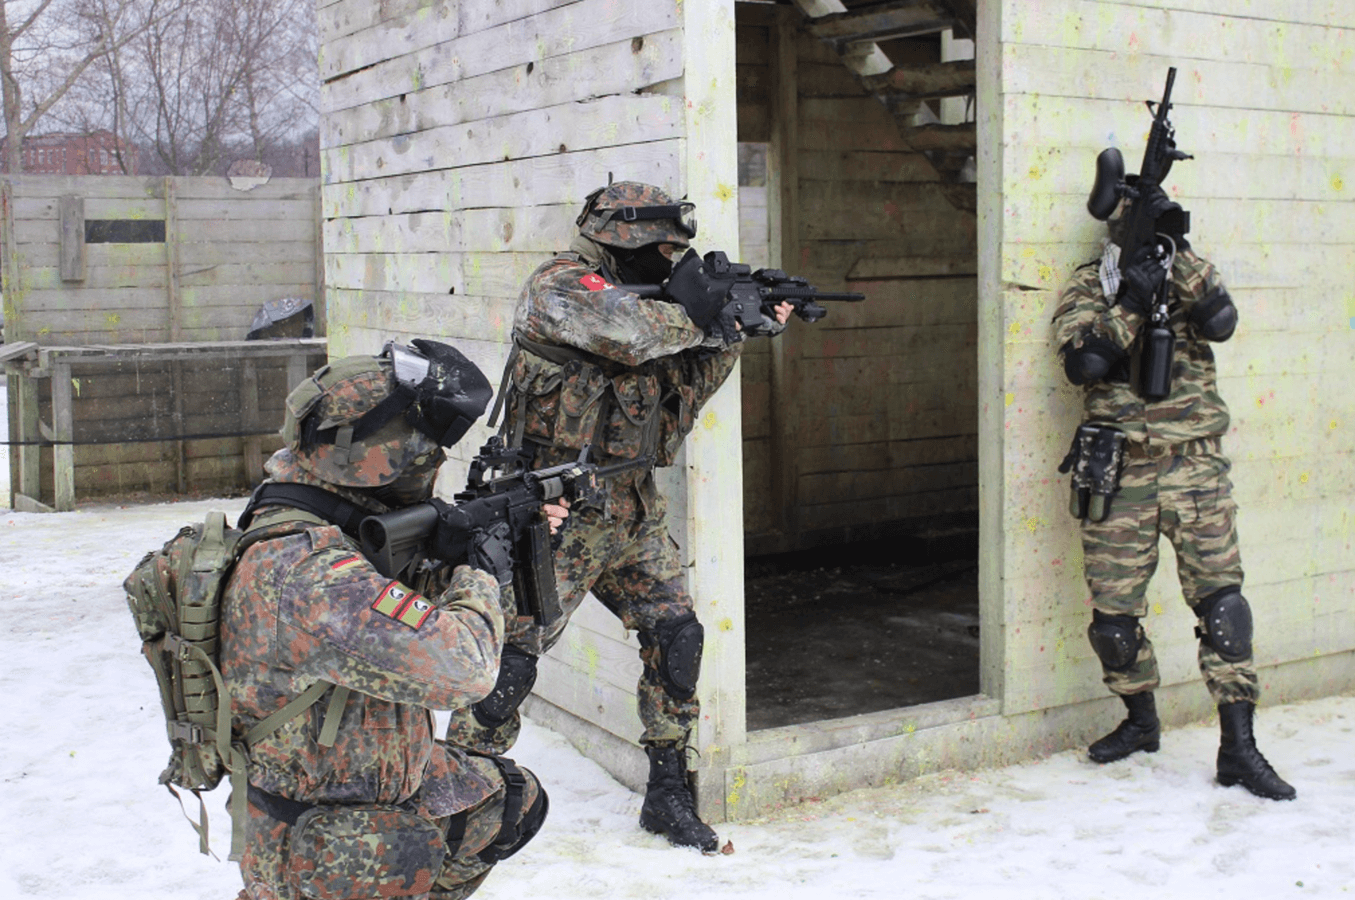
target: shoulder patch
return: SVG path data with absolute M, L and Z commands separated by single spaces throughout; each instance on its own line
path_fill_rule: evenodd
M 426 598 L 397 581 L 391 581 L 371 606 L 373 610 L 417 630 L 423 625 L 433 610 L 433 606 Z
M 360 555 L 351 555 L 337 561 L 330 565 L 331 572 L 336 574 L 344 572 L 361 565 L 365 559 Z
M 580 284 L 590 291 L 599 291 L 608 289 L 614 287 L 609 282 L 596 273 L 591 273 L 580 278 Z

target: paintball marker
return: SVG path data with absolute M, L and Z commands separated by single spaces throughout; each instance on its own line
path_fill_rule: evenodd
M 1184 235 L 1189 231 L 1190 217 L 1178 204 L 1170 204 L 1164 209 L 1153 200 L 1175 161 L 1194 158 L 1176 148 L 1174 128 L 1169 119 L 1176 68 L 1170 66 L 1162 100 L 1155 107 L 1151 100 L 1145 102 L 1154 115 L 1139 175 L 1132 181 L 1125 176 L 1123 157 L 1117 148 L 1107 148 L 1098 157 L 1096 178 L 1087 202 L 1088 212 L 1102 222 L 1112 215 L 1122 198 L 1146 201 L 1130 203 L 1124 222 L 1114 231 L 1120 244 L 1120 270 L 1146 247 L 1150 247 L 1167 275 L 1158 286 L 1151 304 L 1149 325 L 1142 336 L 1139 360 L 1139 392 L 1151 401 L 1163 400 L 1170 392 L 1172 360 L 1175 338 L 1168 324 L 1167 284 L 1176 248 L 1168 234 Z
M 394 578 L 429 559 L 453 564 L 467 559 L 476 534 L 506 524 L 512 539 L 512 583 L 520 616 L 531 616 L 538 625 L 547 626 L 563 615 L 556 586 L 550 528 L 541 508 L 547 502 L 564 499 L 575 509 L 600 502 L 604 480 L 624 472 L 652 465 L 650 456 L 602 467 L 588 461 L 589 449 L 585 447 L 576 461 L 538 470 L 529 470 L 527 451 L 506 449 L 498 436 L 493 436 L 472 461 L 465 490 L 454 495 L 455 505 L 434 499 L 385 514 L 367 517 L 358 526 L 364 553 L 384 576 Z M 488 477 L 496 470 L 509 470 L 498 477 Z
M 764 336 L 776 333 L 774 307 L 783 301 L 791 304 L 797 317 L 809 323 L 817 322 L 827 315 L 827 310 L 817 302 L 860 302 L 866 298 L 862 293 L 835 293 L 821 292 L 802 277 L 787 275 L 783 270 L 763 268 L 753 271 L 749 265 L 731 262 L 723 251 L 710 251 L 703 257 L 710 281 L 729 284 L 724 309 L 731 312 L 746 336 Z M 621 285 L 617 288 L 648 298 L 659 298 L 665 295 L 664 286 L 649 284 Z

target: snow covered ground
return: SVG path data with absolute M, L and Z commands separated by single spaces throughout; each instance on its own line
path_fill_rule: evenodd
M 514 756 L 539 774 L 551 793 L 552 813 L 541 835 L 519 855 L 501 865 L 477 896 L 488 898 L 643 898 L 808 900 L 812 898 L 1209 898 L 1346 897 L 1355 892 L 1352 828 L 1355 824 L 1355 696 L 1262 709 L 1257 726 L 1263 751 L 1300 792 L 1296 803 L 1274 803 L 1211 782 L 1217 734 L 1213 724 L 1170 730 L 1160 752 L 1097 768 L 1076 751 L 1005 769 L 932 776 L 889 789 L 861 791 L 718 830 L 735 852 L 711 857 L 670 847 L 635 826 L 641 801 L 554 733 L 529 723 Z M 208 798 L 217 861 L 197 854 L 197 839 L 172 798 L 155 782 L 168 748 L 152 674 L 141 657 L 119 584 L 141 555 L 214 507 L 238 513 L 242 499 L 136 506 L 93 506 L 63 514 L 0 513 L 0 897 L 59 900 L 229 900 L 240 888 L 237 870 L 225 860 L 229 833 L 224 787 Z

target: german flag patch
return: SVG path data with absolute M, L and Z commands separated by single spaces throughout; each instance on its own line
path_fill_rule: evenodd
M 417 630 L 422 626 L 433 610 L 433 605 L 420 594 L 410 589 L 397 581 L 391 581 L 372 605 L 373 610 Z
M 331 572 L 335 574 L 345 572 L 361 565 L 363 561 L 363 557 L 359 555 L 354 555 L 338 561 L 331 565 Z

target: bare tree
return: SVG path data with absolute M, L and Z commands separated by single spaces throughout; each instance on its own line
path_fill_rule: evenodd
M 18 173 L 22 167 L 22 140 L 97 62 L 107 59 L 188 0 L 0 0 L 0 91 L 3 95 L 3 116 L 7 134 L 5 160 L 8 171 Z
M 111 129 L 124 140 L 144 148 L 144 167 L 157 172 L 188 175 L 223 171 L 230 159 L 245 157 L 267 162 L 295 152 L 297 142 L 318 125 L 317 25 L 313 0 L 189 0 L 182 10 L 157 22 L 132 42 L 105 55 L 95 76 L 84 79 L 58 113 L 75 130 Z

